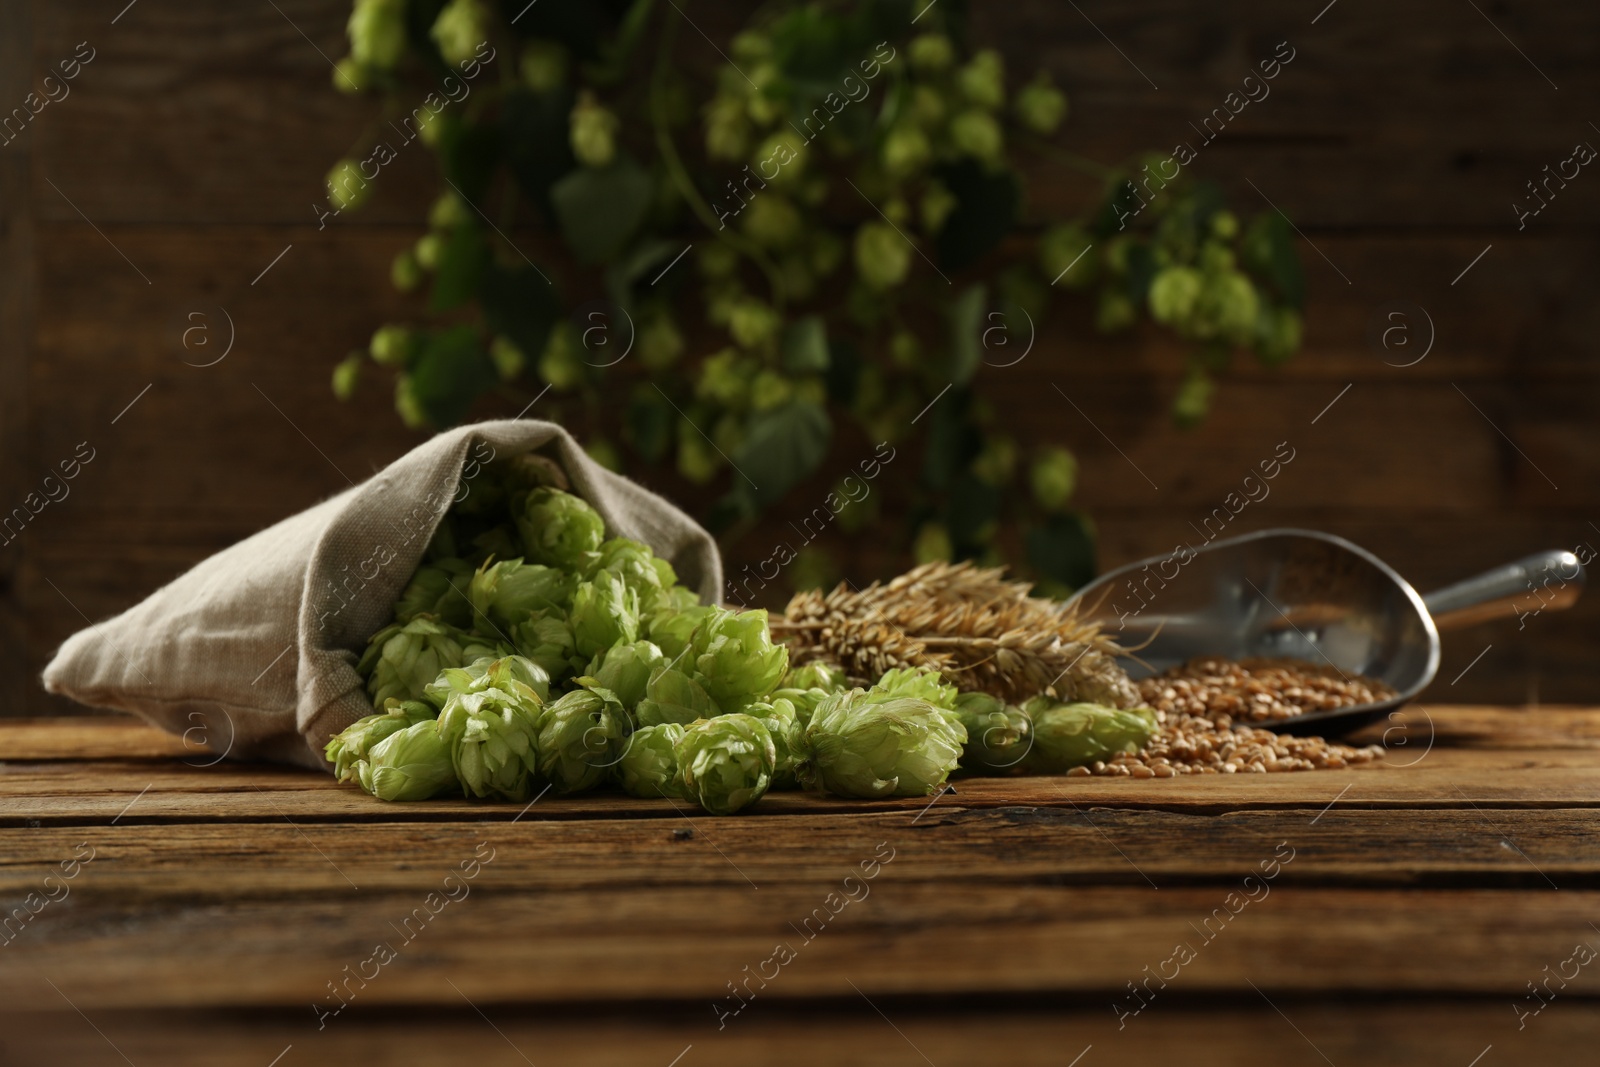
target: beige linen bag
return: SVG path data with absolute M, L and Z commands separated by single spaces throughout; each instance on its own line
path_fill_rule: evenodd
M 595 506 L 611 535 L 645 541 L 708 603 L 717 602 L 722 582 L 721 562 L 712 536 L 671 503 L 598 465 L 556 424 L 527 420 L 481 422 L 438 435 L 364 482 L 212 556 L 119 616 L 83 630 L 66 641 L 43 673 L 44 688 L 86 704 L 128 711 L 211 751 L 238 759 L 262 759 L 329 769 L 321 754 L 327 740 L 372 709 L 354 665 L 371 635 L 388 622 L 395 601 L 412 576 L 439 521 L 487 461 L 537 451 L 562 467 L 574 491 Z

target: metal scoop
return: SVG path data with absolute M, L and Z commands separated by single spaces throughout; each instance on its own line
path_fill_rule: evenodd
M 1288 733 L 1337 734 L 1353 730 L 1414 698 L 1433 681 L 1440 662 L 1439 630 L 1500 618 L 1568 608 L 1578 599 L 1585 579 L 1583 563 L 1573 552 L 1552 549 L 1423 595 L 1371 553 L 1342 538 L 1310 530 L 1272 529 L 1133 563 L 1101 576 L 1073 597 L 1083 613 L 1123 646 L 1138 649 L 1125 665 L 1135 680 L 1201 656 L 1287 658 L 1329 664 L 1345 675 L 1359 674 L 1385 682 L 1398 692 L 1392 699 L 1250 725 Z

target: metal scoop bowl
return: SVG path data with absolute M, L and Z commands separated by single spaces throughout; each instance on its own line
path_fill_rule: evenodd
M 1352 731 L 1415 698 L 1433 681 L 1440 662 L 1440 630 L 1569 607 L 1579 598 L 1585 579 L 1583 563 L 1569 550 L 1546 550 L 1423 596 L 1379 558 L 1345 539 L 1308 529 L 1271 529 L 1143 560 L 1111 571 L 1083 588 L 1073 598 L 1085 617 L 1100 623 L 1104 633 L 1135 653 L 1125 664 L 1135 681 L 1197 657 L 1290 658 L 1330 665 L 1344 675 L 1363 675 L 1388 683 L 1398 694 L 1388 700 L 1249 724 L 1289 734 L 1340 734 Z

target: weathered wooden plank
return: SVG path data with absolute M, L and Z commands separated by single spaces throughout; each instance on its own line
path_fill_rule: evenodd
M 1057 997 L 1027 1005 L 1015 997 L 956 1002 L 932 998 L 874 998 L 870 1006 L 846 987 L 842 997 L 824 1003 L 772 1001 L 752 1008 L 720 1031 L 703 1018 L 704 1006 L 539 1009 L 490 1003 L 481 1016 L 446 987 L 434 1011 L 365 1009 L 358 1004 L 321 1032 L 300 1013 L 101 1012 L 89 1024 L 74 1012 L 0 1016 L 11 1047 L 22 1062 L 57 1062 L 92 1067 L 125 1067 L 125 1060 L 182 1067 L 260 1067 L 292 1045 L 285 1064 L 468 1063 L 482 1067 L 526 1067 L 527 1063 L 580 1063 L 601 1067 L 666 1066 L 679 1056 L 682 1067 L 746 1067 L 750 1063 L 813 1062 L 852 1067 L 988 1067 L 1000 1058 L 1019 1067 L 1060 1067 L 1087 1050 L 1081 1064 L 1179 1061 L 1197 1067 L 1241 1067 L 1359 1063 L 1379 1067 L 1467 1064 L 1489 1045 L 1526 1063 L 1585 1062 L 1600 1034 L 1600 1013 L 1578 992 L 1568 992 L 1519 1031 L 1507 999 L 1299 997 L 1278 989 L 1225 1003 L 1196 1003 L 1181 996 L 1148 1010 L 1119 1031 L 1107 1005 Z
M 1595 936 L 1590 923 L 1600 900 L 1595 890 L 1394 890 L 1276 886 L 1203 887 L 988 885 L 977 870 L 970 882 L 912 882 L 894 859 L 871 883 L 847 886 L 859 902 L 842 905 L 844 869 L 825 881 L 728 886 L 594 887 L 578 892 L 523 892 L 488 865 L 469 886 L 447 884 L 457 902 L 426 901 L 426 892 L 348 892 L 344 897 L 214 901 L 93 899 L 94 866 L 83 869 L 65 902 L 48 905 L 7 947 L 0 991 L 14 1011 L 57 1008 L 58 996 L 37 978 L 48 974 L 81 1009 L 238 1006 L 339 1007 L 327 988 L 387 944 L 398 960 L 347 991 L 364 1004 L 437 1004 L 446 978 L 474 1002 L 547 1002 L 680 998 L 737 1008 L 727 989 L 785 943 L 796 958 L 760 995 L 774 999 L 849 995 L 848 979 L 867 995 L 1117 994 L 1186 944 L 1195 957 L 1170 984 L 1186 994 L 1244 993 L 1251 982 L 1264 989 L 1522 995 L 1527 982 Z M 401 927 L 419 906 L 434 914 Z

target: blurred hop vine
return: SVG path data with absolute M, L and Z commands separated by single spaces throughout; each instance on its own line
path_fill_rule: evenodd
M 421 236 L 394 257 L 389 276 L 398 291 L 417 294 L 418 324 L 386 324 L 332 372 L 338 397 L 355 396 L 370 362 L 392 375 L 395 409 L 408 426 L 433 429 L 544 397 L 540 414 L 572 426 L 602 463 L 726 488 L 710 522 L 730 538 L 806 480 L 820 499 L 880 443 L 915 450 L 892 510 L 871 499 L 839 515 L 849 533 L 907 515 L 899 544 L 914 558 L 1019 562 L 1048 593 L 1062 594 L 1094 574 L 1093 527 L 1074 502 L 1078 463 L 1059 446 L 1024 453 L 984 391 L 1019 357 L 985 360 L 988 331 L 1058 318 L 1057 335 L 1084 320 L 1108 335 L 1149 323 L 1175 336 L 1189 354 L 1169 411 L 1184 426 L 1204 420 L 1218 379 L 1238 352 L 1276 366 L 1300 347 L 1303 280 L 1288 221 L 1274 211 L 1244 222 L 1175 158 L 1155 155 L 1104 166 L 1058 145 L 1070 103 L 1049 72 L 1010 71 L 1001 53 L 968 42 L 963 5 L 873 1 L 762 4 L 710 63 L 697 33 L 683 33 L 689 7 L 646 0 L 355 0 L 335 88 L 382 97 L 381 115 L 327 175 L 330 208 L 358 211 L 384 184 L 382 169 L 395 156 L 425 151 L 436 162 L 440 190 Z M 1061 179 L 1073 170 L 1089 179 L 1078 218 L 1025 202 L 1021 170 Z M 838 573 L 821 544 L 804 548 L 803 578 Z M 1068 320 L 1071 293 L 1088 304 L 1088 315 Z M 602 328 L 592 320 L 598 297 L 612 311 Z

